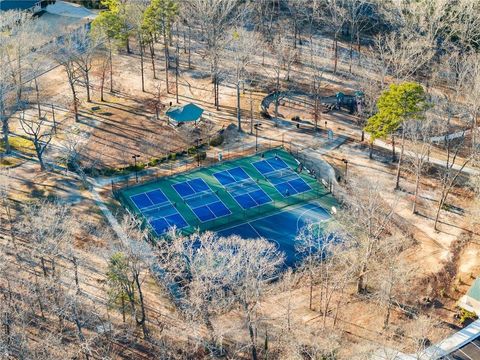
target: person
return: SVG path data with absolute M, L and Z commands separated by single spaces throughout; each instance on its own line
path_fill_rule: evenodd
M 275 153 L 275 159 L 277 162 L 279 158 L 278 157 L 277 153 Z
M 286 189 L 285 191 L 285 195 L 288 197 L 290 195 L 289 190 L 290 189 Z

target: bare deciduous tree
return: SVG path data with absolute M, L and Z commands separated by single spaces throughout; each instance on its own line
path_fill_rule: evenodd
M 84 74 L 82 69 L 80 69 L 77 63 L 78 54 L 82 51 L 79 42 L 74 34 L 70 34 L 64 38 L 64 41 L 58 45 L 58 50 L 55 55 L 55 59 L 65 70 L 72 95 L 72 106 L 76 122 L 79 122 L 79 105 L 80 101 L 78 96 L 78 92 L 76 87 Z
M 420 188 L 421 178 L 428 163 L 428 159 L 432 145 L 430 138 L 438 131 L 438 124 L 427 115 L 426 120 L 413 120 L 405 122 L 404 125 L 405 136 L 409 143 L 410 156 L 406 157 L 406 163 L 410 165 L 410 168 L 414 174 L 415 178 L 414 196 L 413 200 L 412 211 L 415 215 L 417 211 L 418 196 Z
M 144 338 L 148 338 L 149 334 L 147 324 L 147 314 L 143 288 L 143 284 L 149 271 L 154 263 L 154 257 L 152 249 L 146 241 L 148 239 L 147 230 L 139 230 L 137 221 L 131 216 L 125 216 L 121 225 L 123 233 L 126 237 L 116 246 L 112 247 L 107 255 L 109 264 L 107 274 L 112 302 L 126 301 L 128 305 L 132 318 L 142 330 Z
M 205 55 L 208 59 L 209 63 L 209 71 L 213 86 L 214 104 L 218 110 L 219 104 L 219 70 L 220 56 L 225 44 L 225 36 L 229 25 L 235 20 L 238 3 L 239 4 L 238 0 L 188 0 L 185 4 L 185 9 L 191 19 L 201 27 L 203 35 L 205 39 Z
M 384 202 L 379 190 L 380 184 L 362 179 L 352 182 L 352 192 L 349 192 L 349 200 L 346 209 L 339 214 L 338 219 L 342 226 L 338 231 L 346 233 L 340 235 L 344 240 L 352 243 L 353 255 L 352 263 L 356 263 L 354 272 L 357 285 L 357 293 L 361 294 L 367 290 L 367 277 L 375 263 L 382 259 L 382 250 L 384 246 L 383 242 L 391 224 L 391 220 L 394 209 Z
M 247 30 L 241 29 L 233 29 L 233 30 L 228 41 L 229 46 L 227 49 L 231 54 L 233 58 L 232 67 L 232 72 L 236 86 L 237 100 L 237 115 L 238 131 L 242 131 L 241 120 L 241 102 L 240 93 L 241 95 L 240 86 L 241 84 L 245 85 L 249 78 L 248 67 L 253 61 L 258 49 L 260 45 L 260 39 L 255 33 L 246 31 Z
M 28 139 L 31 140 L 34 146 L 36 154 L 42 170 L 46 169 L 43 156 L 45 151 L 49 145 L 53 137 L 53 129 L 50 123 L 47 121 L 46 114 L 41 115 L 36 119 L 30 116 L 29 115 L 27 119 L 25 116 L 25 111 L 22 111 L 19 121 L 22 128 Z

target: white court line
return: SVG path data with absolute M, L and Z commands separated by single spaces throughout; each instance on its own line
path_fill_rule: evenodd
M 260 238 L 264 238 L 264 237 L 260 235 L 260 234 L 253 225 L 249 222 L 248 223 L 248 224 L 254 231 L 258 236 Z
M 130 199 L 137 209 L 141 212 L 143 211 L 141 210 L 147 210 L 145 211 L 151 210 L 164 204 L 170 201 L 163 191 L 162 192 L 161 188 L 155 188 L 157 189 L 147 191 L 140 193 L 135 194 L 130 196 Z M 141 209 L 138 206 L 132 198 L 136 196 L 144 194 L 149 200 L 149 201 L 153 204 L 148 206 Z M 164 202 L 160 203 L 157 204 L 153 203 L 152 199 L 148 196 L 148 192 L 150 192 L 154 191 L 157 190 L 161 192 L 166 199 Z
M 153 218 L 147 218 L 143 211 L 149 211 L 164 206 L 168 203 L 170 205 L 175 209 L 175 213 L 168 215 L 169 216 L 173 215 L 178 214 L 187 225 L 177 228 L 182 229 L 186 227 L 191 226 L 188 222 L 164 193 L 160 188 L 155 189 L 161 191 L 163 195 L 168 199 L 163 202 L 158 204 L 154 204 L 148 207 L 141 209 L 138 207 L 136 203 L 132 200 L 132 196 L 140 195 L 145 194 L 149 200 L 153 203 L 149 196 L 148 196 L 147 192 L 140 193 L 130 196 L 131 201 L 138 210 L 142 216 L 146 221 L 146 222 L 151 229 L 156 235 L 157 237 L 161 236 L 153 227 L 149 222 L 161 219 L 165 220 L 168 223 L 165 216 L 162 216 Z M 170 229 L 173 226 L 169 226 Z M 152 189 L 148 192 L 153 191 Z
M 269 161 L 263 160 L 258 160 L 260 161 L 252 162 L 251 165 L 262 175 L 270 174 L 277 171 L 279 170 L 275 170 L 268 162 Z M 262 162 L 265 161 L 272 169 L 272 171 L 264 172 L 260 171 L 254 164 L 257 164 Z
M 300 229 L 299 226 L 300 219 L 308 212 L 313 210 L 315 209 L 306 209 L 306 210 L 299 214 L 299 216 L 297 216 L 297 225 L 296 223 L 297 232 L 297 234 Z M 332 218 L 327 218 L 329 219 L 322 219 L 319 221 L 312 224 L 318 224 L 329 221 Z M 326 210 L 324 208 L 318 205 L 322 210 Z
M 218 201 L 215 201 L 205 205 L 203 205 L 193 208 L 188 205 L 192 211 L 201 223 L 205 223 L 211 221 L 213 221 L 232 214 L 231 210 L 226 205 L 221 199 L 217 197 Z M 230 213 L 220 216 L 216 216 L 215 213 L 207 206 L 218 202 L 221 202 L 229 212 Z M 216 217 L 213 218 L 208 220 L 202 221 L 195 212 L 194 210 L 200 208 L 204 206 L 206 206 L 211 213 Z
M 154 205 L 160 206 L 165 203 L 168 202 L 169 202 L 169 200 L 162 190 L 159 188 L 144 193 L 149 199 L 152 203 Z M 163 196 L 164 196 L 166 200 L 160 203 L 155 204 L 148 194 L 149 193 L 156 190 L 159 191 L 160 191 Z
M 180 197 L 183 201 L 184 197 L 184 196 L 181 195 L 174 186 L 175 185 L 181 184 L 185 184 L 189 187 L 190 187 L 193 192 L 192 194 L 185 196 L 190 196 L 197 193 L 188 183 L 189 180 L 185 180 L 187 181 L 180 182 L 174 183 L 176 184 L 171 184 L 171 186 L 174 190 Z M 208 184 L 207 185 L 208 187 Z
M 147 219 L 146 217 L 142 212 L 142 216 L 147 220 L 147 222 L 153 230 L 157 235 L 158 236 L 160 236 L 153 227 L 150 223 L 150 220 L 153 221 L 160 219 L 162 219 L 166 221 L 168 225 L 168 220 L 167 222 L 166 217 L 172 216 L 178 214 L 187 225 L 186 225 L 182 227 L 178 227 L 178 229 L 182 229 L 186 227 L 191 226 L 188 222 L 173 204 L 170 200 L 168 200 L 169 204 L 175 209 L 175 213 L 166 216 L 162 216 L 155 218 Z M 169 225 L 169 228 L 174 227 Z M 175 226 L 177 226 L 176 223 Z
M 265 219 L 274 215 L 275 215 L 286 212 L 291 212 L 291 210 L 304 206 L 308 204 L 314 204 L 326 211 L 328 214 L 328 212 L 322 205 L 315 201 L 312 201 L 312 202 L 296 204 L 292 205 L 277 212 L 271 213 L 267 215 L 251 220 L 229 227 L 217 230 L 218 231 L 222 231 L 229 230 L 241 225 L 246 224 L 250 224 L 250 222 L 254 222 L 256 221 Z M 327 221 L 331 219 L 329 219 L 324 220 Z
M 274 158 L 276 157 L 270 157 L 266 159 L 256 161 L 251 163 L 259 173 L 263 175 L 268 174 L 270 174 L 279 171 L 288 170 L 286 169 L 291 170 L 293 171 L 289 165 L 288 165 L 279 155 L 278 158 L 286 167 L 280 169 L 276 169 L 270 164 L 268 160 L 272 160 L 279 161 Z M 264 161 L 274 170 L 264 173 L 263 173 L 253 164 L 257 164 L 262 162 Z
M 140 212 L 142 211 L 135 202 L 132 198 L 133 197 L 140 195 L 145 194 L 149 200 L 151 202 L 150 198 L 146 194 L 146 192 L 142 192 L 144 193 L 140 193 L 132 195 L 129 197 L 131 201 L 134 205 Z M 145 209 L 153 208 L 153 204 L 154 206 L 153 202 L 152 205 L 150 205 L 144 208 Z
M 205 181 L 201 178 L 197 178 L 189 180 L 183 182 L 172 184 L 171 186 L 184 202 L 191 210 L 193 213 L 201 223 L 205 223 L 211 221 L 230 215 L 232 212 L 228 207 L 219 197 Z M 186 183 L 194 192 L 195 190 L 187 182 L 195 179 L 199 179 L 203 181 L 208 188 L 208 189 L 200 192 L 196 192 L 192 194 L 187 197 L 182 197 L 173 185 Z M 207 204 L 203 204 L 199 206 L 193 208 L 187 201 L 196 197 L 197 196 L 203 196 L 208 194 L 211 194 L 216 197 L 217 200 Z M 221 202 L 230 213 L 217 217 L 215 213 L 207 206 L 217 202 Z M 195 212 L 194 209 L 197 209 L 206 205 L 208 209 L 215 217 L 208 220 L 202 221 Z
M 227 186 L 222 184 L 217 177 L 217 180 L 220 184 L 243 211 L 246 211 L 269 203 L 273 201 L 272 199 L 258 184 L 249 174 L 245 172 L 249 178 L 238 181 L 235 180 L 235 182 L 231 184 L 227 184 L 233 186 L 244 182 L 249 181 L 256 186 L 256 189 L 239 195 L 234 196 L 229 190 Z M 236 196 L 240 196 L 242 195 L 246 195 L 250 196 L 250 197 L 256 205 L 248 208 L 246 209 L 237 201 Z M 264 194 L 271 200 L 262 204 L 258 204 L 256 200 L 250 194 L 258 190 L 262 190 Z M 228 172 L 228 170 L 224 170 L 213 174 L 213 175 L 226 171 Z M 240 166 L 236 166 L 239 168 L 241 168 Z M 229 175 L 233 177 L 229 172 Z M 231 169 L 235 169 L 235 167 Z
M 215 178 L 220 184 L 220 185 L 224 186 L 226 185 L 223 185 L 220 181 L 215 175 L 217 175 L 221 173 L 226 173 L 231 177 L 234 182 L 236 182 L 235 178 L 228 172 L 228 168 L 227 170 L 218 171 L 218 172 L 212 174 L 213 178 L 214 176 Z
M 475 360 L 472 358 L 461 349 L 458 349 L 459 353 L 460 352 L 470 360 Z

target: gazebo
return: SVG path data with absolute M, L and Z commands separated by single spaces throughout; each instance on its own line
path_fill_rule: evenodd
M 189 103 L 182 106 L 174 106 L 170 108 L 165 112 L 168 118 L 175 122 L 177 126 L 183 123 L 195 122 L 195 126 L 198 120 L 200 120 L 204 110 L 198 106 L 192 103 Z

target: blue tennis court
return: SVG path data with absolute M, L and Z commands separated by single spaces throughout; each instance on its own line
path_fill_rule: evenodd
M 255 162 L 252 165 L 272 184 L 283 197 L 287 197 L 305 192 L 311 190 L 311 187 L 278 156 Z
M 191 180 L 174 184 L 172 186 L 178 194 L 182 197 L 183 201 L 187 204 L 201 222 L 207 222 L 231 214 L 230 210 L 201 178 L 196 178 Z
M 161 190 L 156 189 L 151 191 L 131 196 L 130 198 L 148 222 L 158 236 L 164 233 L 174 226 L 180 229 L 188 226 L 188 224 L 172 203 L 167 198 Z
M 277 157 L 273 157 L 263 160 L 252 163 L 253 166 L 263 175 L 280 170 L 289 169 L 289 167 L 280 157 L 276 156 Z
M 291 207 L 286 210 L 258 219 L 241 224 L 218 232 L 220 236 L 238 235 L 245 239 L 249 239 L 262 237 L 269 241 L 276 243 L 279 249 L 285 253 L 286 258 L 285 265 L 290 266 L 294 266 L 297 261 L 295 247 L 295 239 L 299 230 L 304 227 L 307 223 L 317 223 L 326 221 L 331 218 L 329 212 L 315 202 L 302 204 L 295 207 Z
M 265 191 L 261 189 L 255 181 L 240 167 L 237 167 L 212 174 L 220 184 L 224 186 L 228 192 L 244 210 L 252 208 L 271 202 L 272 200 Z

